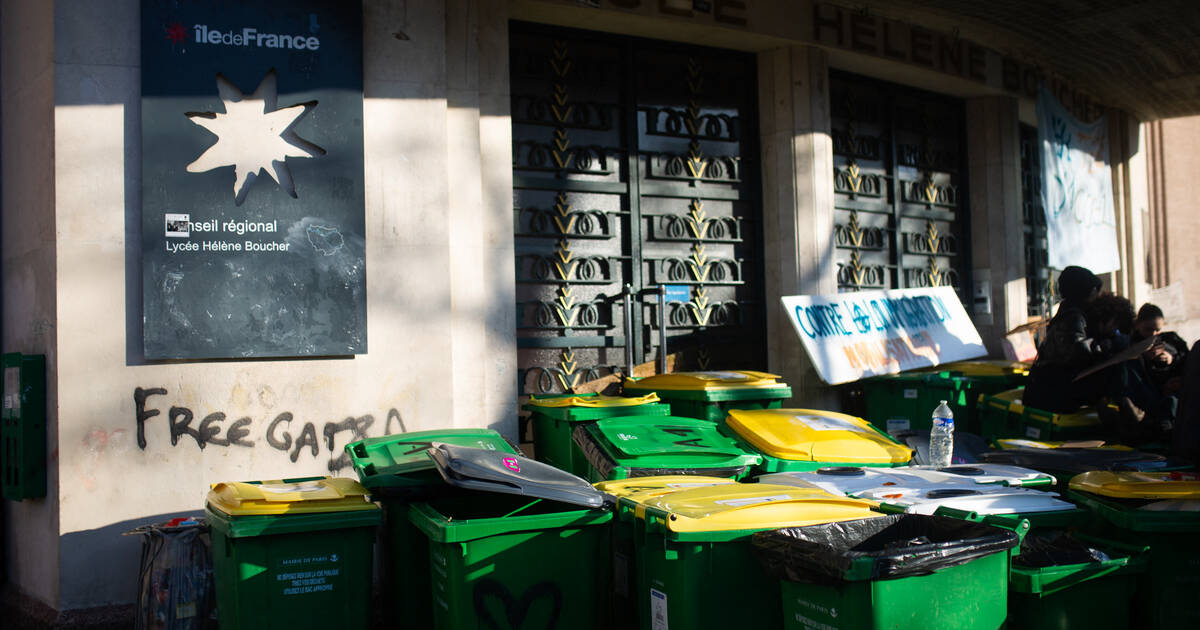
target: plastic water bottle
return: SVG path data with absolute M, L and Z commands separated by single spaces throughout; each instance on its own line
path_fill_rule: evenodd
M 932 425 L 929 444 L 930 464 L 936 467 L 946 467 L 952 463 L 954 423 L 953 414 L 946 401 L 942 400 L 939 405 L 932 413 Z

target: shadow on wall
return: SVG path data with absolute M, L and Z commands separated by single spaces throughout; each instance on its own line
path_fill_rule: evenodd
M 153 515 L 119 522 L 93 529 L 68 533 L 60 536 L 61 590 L 63 597 L 61 610 L 86 609 L 136 601 L 142 537 L 135 535 L 126 536 L 122 534 L 144 525 L 162 523 L 178 517 L 203 517 L 203 509 Z

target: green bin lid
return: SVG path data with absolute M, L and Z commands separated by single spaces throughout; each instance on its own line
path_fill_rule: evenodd
M 426 471 L 434 471 L 435 465 L 426 452 L 434 442 L 438 442 L 515 454 L 519 453 L 502 435 L 491 429 L 460 428 L 433 430 L 370 438 L 348 444 L 345 449 L 349 456 L 353 467 L 363 486 L 368 489 L 433 484 L 442 485 L 439 475 L 414 475 Z
M 746 452 L 732 439 L 721 434 L 716 424 L 704 420 L 674 416 L 658 417 L 642 417 L 634 416 L 602 420 L 585 428 L 595 443 L 619 465 L 633 468 L 656 469 L 741 467 L 759 463 L 762 459 L 759 455 Z

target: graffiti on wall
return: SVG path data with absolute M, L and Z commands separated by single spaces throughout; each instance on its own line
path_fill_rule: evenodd
M 254 431 L 255 420 L 248 415 L 233 419 L 225 412 L 215 411 L 200 417 L 190 408 L 184 406 L 155 404 L 165 402 L 151 398 L 169 395 L 165 387 L 137 388 L 134 392 L 137 444 L 144 451 L 148 444 L 146 428 L 148 421 L 164 415 L 171 446 L 192 442 L 202 450 L 210 445 L 228 448 L 254 448 L 262 444 L 272 449 L 287 453 L 291 462 L 296 463 L 303 454 L 319 459 L 323 450 L 329 455 L 328 470 L 334 473 L 350 465 L 349 458 L 339 445 L 367 438 L 372 427 L 380 431 L 380 435 L 408 432 L 400 413 L 395 407 L 388 410 L 382 423 L 371 413 L 318 424 L 312 421 L 300 422 L 290 410 L 275 415 L 260 434 Z

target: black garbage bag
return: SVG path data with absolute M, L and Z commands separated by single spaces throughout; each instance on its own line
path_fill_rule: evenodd
M 926 574 L 965 563 L 995 553 L 1012 549 L 1018 545 L 1019 537 L 1015 532 L 987 525 L 938 516 L 896 514 L 886 516 L 803 527 L 796 527 L 756 533 L 752 540 L 754 551 L 768 573 L 778 578 L 796 582 L 837 584 L 842 582 L 898 578 Z
M 126 533 L 142 535 L 142 549 L 139 575 L 135 627 L 139 630 L 210 630 L 216 628 L 215 589 L 212 567 L 211 544 L 205 519 L 179 518 L 166 523 L 143 526 Z
M 1034 568 L 1108 561 L 1110 557 L 1101 550 L 1091 547 L 1062 530 L 1052 530 L 1046 533 L 1041 532 L 1029 533 L 1021 543 L 1019 555 L 1013 559 L 1014 564 Z

